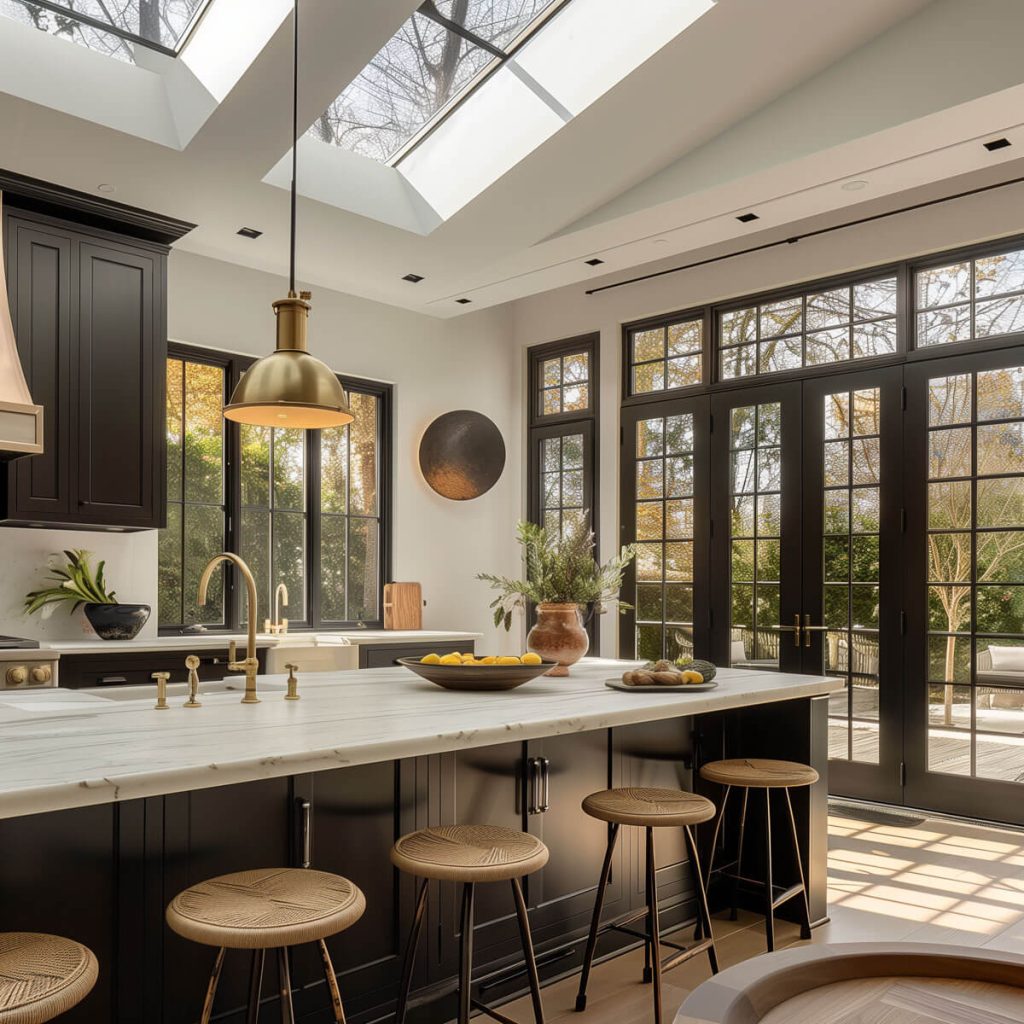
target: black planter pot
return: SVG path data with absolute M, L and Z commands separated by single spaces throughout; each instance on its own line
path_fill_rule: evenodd
M 97 635 L 103 640 L 129 640 L 134 638 L 148 621 L 151 613 L 151 606 L 143 604 L 111 604 L 85 603 L 84 608 L 85 614 Z

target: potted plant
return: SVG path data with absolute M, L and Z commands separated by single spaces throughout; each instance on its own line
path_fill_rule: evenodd
M 50 614 L 58 604 L 71 602 L 70 614 L 83 605 L 86 616 L 98 636 L 105 640 L 129 640 L 135 637 L 148 620 L 151 611 L 150 606 L 142 604 L 118 604 L 114 590 L 108 591 L 104 575 L 105 561 L 100 561 L 94 572 L 91 562 L 92 553 L 79 549 L 63 551 L 65 561 L 62 565 L 51 561 L 50 568 L 52 574 L 47 578 L 53 585 L 30 592 L 25 599 L 26 614 L 41 612 L 45 615 Z M 55 554 L 54 559 L 61 557 Z
M 524 552 L 525 580 L 482 573 L 476 577 L 490 584 L 500 595 L 489 605 L 494 611 L 494 623 L 510 630 L 513 610 L 534 603 L 537 618 L 527 637 L 527 647 L 547 660 L 557 661 L 558 665 L 547 675 L 568 676 L 568 668 L 587 652 L 589 641 L 581 614 L 583 607 L 600 614 L 608 604 L 616 604 L 621 611 L 629 607 L 618 600 L 624 572 L 635 555 L 635 546 L 623 546 L 618 556 L 602 566 L 594 559 L 595 540 L 593 532 L 586 526 L 586 513 L 564 536 L 533 523 L 522 521 L 517 524 L 517 540 Z

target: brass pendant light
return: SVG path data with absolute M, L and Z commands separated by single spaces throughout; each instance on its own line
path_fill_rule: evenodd
M 305 291 L 298 295 L 295 290 L 296 218 L 296 187 L 298 128 L 298 0 L 295 0 L 293 18 L 293 108 L 289 295 L 272 303 L 277 323 L 276 350 L 257 360 L 239 381 L 224 412 L 224 418 L 246 424 L 283 428 L 316 429 L 343 425 L 353 421 L 347 397 L 335 373 L 324 363 L 307 352 L 306 339 L 311 293 Z

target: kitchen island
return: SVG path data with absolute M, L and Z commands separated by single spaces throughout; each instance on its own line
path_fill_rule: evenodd
M 259 866 L 306 863 L 345 874 L 363 888 L 369 905 L 365 919 L 331 945 L 353 1021 L 381 1017 L 392 1000 L 412 898 L 411 880 L 395 878 L 386 855 L 397 834 L 444 821 L 485 821 L 531 830 L 551 847 L 551 864 L 528 882 L 528 900 L 543 973 L 550 977 L 571 969 L 579 959 L 606 830 L 579 810 L 583 795 L 609 785 L 695 786 L 714 800 L 719 794 L 696 778 L 695 764 L 727 755 L 790 757 L 826 770 L 826 696 L 842 684 L 821 677 L 725 669 L 712 692 L 625 693 L 604 687 L 627 663 L 587 659 L 566 679 L 542 678 L 507 693 L 457 693 L 439 689 L 398 667 L 300 677 L 298 702 L 283 701 L 283 677 L 260 677 L 262 704 L 244 707 L 233 690 L 205 694 L 200 709 L 154 712 L 151 702 L 55 690 L 0 696 L 0 829 L 7 854 L 0 881 L 8 928 L 57 931 L 90 944 L 101 961 L 101 983 L 68 1021 L 192 1021 L 200 1003 L 210 952 L 185 943 L 162 927 L 163 905 L 181 888 L 217 873 Z M 476 938 L 480 981 L 490 999 L 520 988 L 513 922 L 503 893 L 482 893 Z M 813 918 L 824 919 L 825 780 L 795 800 L 811 888 Z M 432 902 L 430 954 L 423 957 L 417 988 L 440 985 L 453 975 L 457 918 L 450 890 Z M 689 878 L 680 843 L 670 836 L 660 845 L 659 892 L 669 924 L 692 918 Z M 606 908 L 609 917 L 625 913 L 642 900 L 636 844 L 622 843 Z M 296 951 L 297 1017 L 318 1020 L 317 966 Z M 245 972 L 240 962 L 225 974 L 223 1020 L 240 1020 Z

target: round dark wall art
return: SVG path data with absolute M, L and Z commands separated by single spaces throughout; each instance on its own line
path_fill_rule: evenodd
M 490 490 L 500 477 L 505 463 L 505 446 L 499 429 L 487 416 L 471 410 L 458 410 L 444 414 L 432 422 L 423 435 L 419 449 L 420 468 L 429 486 L 437 493 L 452 500 L 469 500 L 480 496 Z

